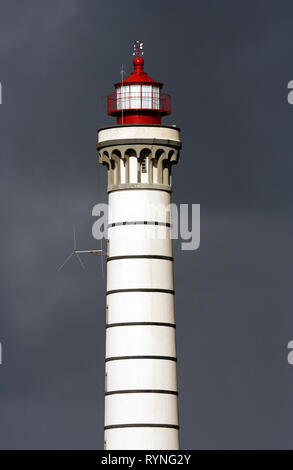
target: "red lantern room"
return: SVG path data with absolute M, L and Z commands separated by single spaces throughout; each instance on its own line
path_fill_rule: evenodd
M 123 67 L 121 72 L 122 76 L 122 81 L 115 84 L 116 92 L 107 96 L 107 114 L 113 116 L 117 116 L 117 124 L 161 124 L 161 120 L 162 116 L 171 114 L 171 100 L 170 96 L 161 92 L 163 84 L 154 80 L 143 71 L 144 61 L 141 55 L 143 54 L 142 48 L 143 44 L 139 41 L 135 41 L 133 54 L 136 56 L 133 60 L 134 70 L 130 76 L 123 80 Z

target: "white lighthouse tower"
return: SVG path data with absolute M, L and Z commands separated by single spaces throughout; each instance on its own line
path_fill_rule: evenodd
M 143 70 L 144 61 L 141 55 L 142 43 L 135 41 L 134 71 L 129 77 L 115 85 L 116 92 L 108 97 L 108 114 L 117 116 L 117 124 L 99 129 L 97 146 L 100 162 L 108 167 L 108 190 L 109 200 L 106 317 L 105 417 L 105 449 L 127 449 L 170 450 L 179 448 L 179 433 L 174 304 L 173 266 L 170 211 L 172 185 L 171 168 L 178 160 L 181 146 L 179 129 L 175 126 L 165 126 L 161 124 L 161 117 L 170 113 L 170 96 L 161 92 L 162 84 L 151 79 Z

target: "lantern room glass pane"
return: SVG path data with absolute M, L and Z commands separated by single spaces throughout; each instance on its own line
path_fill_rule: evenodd
M 141 85 L 131 85 L 130 88 L 130 108 L 132 109 L 137 108 L 141 108 Z
M 157 87 L 153 86 L 155 87 L 152 87 L 152 91 L 153 95 L 152 100 L 152 108 L 155 109 L 160 109 L 160 88 L 156 86 Z
M 129 109 L 129 86 L 119 86 L 121 87 L 117 87 L 117 109 Z
M 145 109 L 152 109 L 152 88 L 154 88 L 150 85 L 142 85 L 142 108 Z
M 121 87 L 117 87 L 116 90 L 116 107 L 117 109 L 121 109 Z

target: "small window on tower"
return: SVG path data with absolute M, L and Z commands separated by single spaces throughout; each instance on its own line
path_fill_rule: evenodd
M 146 173 L 147 171 L 147 166 L 146 157 L 143 157 L 141 160 L 141 171 L 142 173 Z

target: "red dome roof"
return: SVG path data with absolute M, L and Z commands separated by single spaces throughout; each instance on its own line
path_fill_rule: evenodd
M 156 85 L 160 87 L 162 87 L 162 83 L 158 82 L 154 80 L 145 73 L 143 69 L 144 63 L 144 59 L 140 56 L 138 56 L 133 59 L 134 70 L 124 81 L 123 79 L 123 85 L 140 84 L 145 84 Z M 115 87 L 121 86 L 122 82 L 120 82 L 115 84 Z

